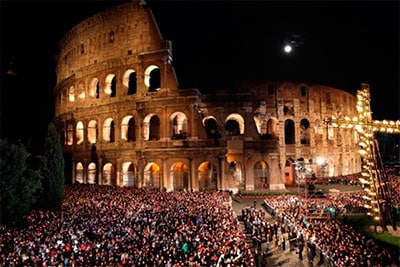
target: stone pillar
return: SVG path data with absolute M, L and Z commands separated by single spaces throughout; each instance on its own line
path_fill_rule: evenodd
M 190 158 L 190 174 L 189 185 L 189 189 L 192 189 L 198 191 L 198 179 L 195 178 L 197 178 L 196 171 L 195 160 L 194 162 L 193 158 Z

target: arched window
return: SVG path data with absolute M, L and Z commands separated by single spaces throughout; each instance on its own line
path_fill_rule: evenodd
M 106 78 L 106 84 L 104 92 L 111 97 L 115 97 L 116 93 L 116 83 L 115 74 L 108 74 Z
M 115 140 L 115 135 L 114 137 L 115 131 L 114 126 L 114 122 L 112 118 L 109 118 L 105 120 L 103 127 L 103 140 L 107 142 L 113 143 Z
M 172 139 L 185 139 L 187 136 L 187 118 L 185 114 L 181 112 L 176 112 L 171 115 L 170 120 L 172 123 Z
M 260 161 L 256 163 L 253 170 L 254 172 L 254 188 L 255 190 L 260 189 L 268 189 L 269 187 L 269 179 L 268 164 L 264 161 Z
M 67 145 L 73 145 L 73 139 L 74 129 L 72 124 L 70 124 L 72 123 L 68 124 L 67 129 Z
M 116 183 L 114 175 L 115 170 L 113 165 L 110 163 L 106 163 L 103 168 L 102 178 L 103 180 L 103 184 L 106 185 L 115 185 Z
M 244 133 L 244 121 L 243 117 L 239 114 L 237 113 L 233 113 L 228 116 L 225 121 L 225 128 L 226 134 L 232 136 L 239 135 L 243 135 Z
M 99 91 L 100 93 L 99 89 L 100 88 L 99 86 L 99 82 L 98 78 L 93 78 L 90 84 L 89 89 L 89 93 L 90 97 L 95 98 L 99 98 Z
M 83 176 L 83 166 L 81 162 L 78 162 L 76 165 L 75 177 L 75 181 L 79 183 L 84 183 Z
M 176 191 L 187 189 L 189 189 L 189 169 L 187 165 L 185 163 L 181 162 L 177 162 L 171 167 L 172 189 Z
M 121 139 L 125 141 L 134 141 L 136 140 L 135 129 L 135 122 L 133 116 L 127 116 L 123 118 L 121 128 Z
M 310 144 L 310 124 L 308 120 L 306 119 L 302 119 L 300 123 L 300 140 L 301 144 Z
M 286 120 L 285 123 L 285 130 L 284 128 L 285 134 L 285 144 L 295 144 L 295 131 L 294 124 L 293 120 Z
M 83 143 L 84 141 L 84 126 L 82 122 L 80 120 L 77 124 L 76 129 L 76 144 L 78 144 L 78 145 Z
M 159 188 L 161 187 L 160 180 L 160 169 L 159 165 L 153 162 L 147 163 L 144 169 L 144 182 L 143 187 Z
M 216 190 L 217 188 L 217 173 L 215 168 L 210 162 L 206 161 L 206 162 L 201 163 L 198 169 L 199 187 L 199 189 Z
M 96 144 L 97 140 L 97 130 L 98 132 L 97 126 L 97 122 L 95 120 L 91 120 L 88 125 L 87 133 L 88 137 L 88 139 L 89 143 L 94 144 Z
M 217 121 L 214 117 L 210 116 L 203 119 L 203 123 L 206 131 L 207 137 L 209 139 L 216 139 L 221 137 L 221 135 L 218 129 L 218 125 Z
M 126 71 L 123 77 L 123 85 L 128 88 L 127 93 L 129 95 L 135 94 L 137 91 L 137 78 L 136 73 L 134 70 L 130 69 Z
M 97 167 L 95 163 L 91 162 L 88 166 L 88 178 L 87 183 L 90 184 L 96 184 L 97 176 Z
M 160 90 L 161 78 L 160 70 L 158 66 L 154 65 L 150 65 L 146 70 L 145 73 L 145 78 L 144 82 L 149 92 L 153 92 L 158 91 Z

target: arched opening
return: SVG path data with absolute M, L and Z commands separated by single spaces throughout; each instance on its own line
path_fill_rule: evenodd
M 268 189 L 269 187 L 269 168 L 268 164 L 264 161 L 260 161 L 256 163 L 253 170 L 254 172 L 254 188 L 255 190 L 259 190 Z
M 160 88 L 161 76 L 159 67 L 155 65 L 151 65 L 146 69 L 145 74 L 145 78 L 144 82 L 147 87 L 149 92 L 155 92 L 160 90 Z
M 103 128 L 103 140 L 106 142 L 113 143 L 115 140 L 115 133 L 114 122 L 112 118 L 107 118 L 104 123 Z
M 151 117 L 149 124 L 149 139 L 152 140 L 159 140 L 160 138 L 160 119 L 158 118 L 159 117 L 155 115 Z
M 175 191 L 177 191 L 189 189 L 189 177 L 188 166 L 182 162 L 177 162 L 171 167 L 172 189 Z
M 181 112 L 176 112 L 171 115 L 170 120 L 172 124 L 172 139 L 174 140 L 181 139 L 185 139 L 187 136 L 187 118 L 185 114 Z
M 300 140 L 301 144 L 310 144 L 310 124 L 308 120 L 306 119 L 302 119 L 300 123 Z
M 135 167 L 133 163 L 131 162 L 124 162 L 122 165 L 122 186 L 132 187 L 135 186 Z
M 92 162 L 88 166 L 88 178 L 87 183 L 90 184 L 96 184 L 97 178 L 97 168 L 96 164 Z
M 80 120 L 77 124 L 76 129 L 76 144 L 78 145 L 83 143 L 84 141 L 84 126 L 82 122 Z
M 103 168 L 102 177 L 103 183 L 101 184 L 106 185 L 114 185 L 116 184 L 115 175 L 115 170 L 114 166 L 110 163 L 106 163 Z
M 295 144 L 295 131 L 294 124 L 293 120 L 289 120 L 289 119 L 285 121 L 285 126 L 284 130 L 285 134 L 285 144 Z
M 88 130 L 87 128 L 88 136 L 88 140 L 90 144 L 96 144 L 97 140 L 97 130 L 98 132 L 97 126 L 97 122 L 95 120 L 91 120 L 88 124 Z
M 67 129 L 67 145 L 73 145 L 73 137 L 74 131 L 73 126 L 70 122 L 70 124 L 68 124 Z
M 160 180 L 160 169 L 159 165 L 153 162 L 147 163 L 144 169 L 144 187 L 156 188 L 160 188 L 161 187 Z
M 228 172 L 231 177 L 232 181 L 234 181 L 236 187 L 240 190 L 245 190 L 245 186 L 246 184 L 243 169 L 240 163 L 236 161 L 232 160 L 234 161 L 230 161 L 228 165 Z
M 123 76 L 123 80 L 122 82 L 125 87 L 127 87 L 127 94 L 130 95 L 135 94 L 137 91 L 137 76 L 135 71 L 131 69 L 130 69 L 126 71 Z
M 80 183 L 80 184 L 84 183 L 84 170 L 83 166 L 81 162 L 79 162 L 76 164 L 75 177 L 75 182 Z
M 121 132 L 121 139 L 124 141 L 133 142 L 131 141 L 136 141 L 135 126 L 135 121 L 133 117 L 134 116 L 126 116 L 122 119 Z
M 116 83 L 115 74 L 108 74 L 105 81 L 105 88 L 104 92 L 111 97 L 115 97 L 116 93 Z
M 217 174 L 216 170 L 213 165 L 209 162 L 205 162 L 201 163 L 198 169 L 199 189 L 204 190 L 217 190 Z
M 221 137 L 221 134 L 219 133 L 217 120 L 213 117 L 210 116 L 203 119 L 203 123 L 206 131 L 207 137 L 209 139 L 216 139 Z
M 90 84 L 89 89 L 89 95 L 94 98 L 99 98 L 99 91 L 100 93 L 99 87 L 100 89 L 99 85 L 99 81 L 98 78 L 93 78 Z
M 226 135 L 231 136 L 243 135 L 244 133 L 244 120 L 242 116 L 240 114 L 234 113 L 235 114 L 231 114 L 226 118 L 225 123 L 225 127 Z

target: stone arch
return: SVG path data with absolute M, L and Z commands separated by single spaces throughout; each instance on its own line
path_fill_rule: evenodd
M 209 139 L 216 139 L 221 137 L 221 135 L 218 128 L 218 123 L 215 117 L 213 116 L 206 116 L 208 117 L 203 118 L 202 122 L 206 132 L 208 140 Z
M 137 174 L 137 169 L 133 163 L 131 162 L 123 162 L 122 165 L 122 186 L 131 187 L 136 186 L 137 184 L 137 178 L 136 180 Z
M 78 121 L 76 127 L 76 144 L 78 145 L 83 143 L 84 141 L 84 125 L 82 121 Z
M 97 78 L 93 78 L 90 83 L 89 88 L 89 95 L 93 98 L 99 98 L 100 90 L 99 83 L 99 79 Z
M 115 141 L 115 128 L 114 121 L 112 118 L 108 118 L 104 121 L 103 128 L 103 141 L 107 142 L 112 143 Z
M 94 162 L 90 162 L 88 166 L 88 174 L 87 183 L 90 184 L 96 184 L 97 182 L 97 166 Z
M 237 187 L 239 191 L 240 190 L 244 190 L 246 189 L 246 185 L 245 174 L 243 165 L 239 162 L 235 160 L 230 160 L 228 166 L 228 173 L 230 177 L 227 178 L 230 179 L 232 188 L 233 187 Z
M 199 189 L 213 190 L 217 190 L 217 172 L 215 166 L 213 166 L 211 162 L 207 161 L 205 161 L 200 164 L 198 168 L 198 177 Z
M 143 125 L 143 136 L 144 140 L 159 140 L 160 138 L 160 120 L 158 116 L 156 114 L 152 113 L 150 114 L 149 114 L 145 117 Z
M 253 168 L 254 178 L 254 190 L 258 190 L 267 189 L 269 188 L 270 181 L 269 180 L 269 167 L 267 163 L 265 161 L 261 160 L 261 161 L 256 162 Z
M 74 132 L 74 128 L 72 123 L 68 123 L 67 130 L 67 140 L 66 138 L 67 145 L 73 145 L 73 138 Z
M 245 125 L 243 117 L 240 114 L 236 113 L 232 113 L 226 118 L 225 123 L 225 130 L 228 136 L 229 135 L 231 136 L 236 135 L 243 135 L 244 133 Z
M 174 112 L 170 117 L 170 122 L 172 125 L 172 139 L 185 139 L 187 136 L 187 132 L 188 126 L 187 117 L 185 113 L 181 112 Z
M 80 183 L 80 184 L 84 183 L 84 171 L 83 164 L 80 162 L 79 161 L 76 165 L 75 172 L 75 182 Z
M 308 119 L 305 118 L 300 121 L 300 143 L 303 144 L 310 144 L 310 121 L 309 123 Z
M 123 76 L 122 82 L 123 86 L 127 87 L 127 94 L 130 95 L 135 94 L 137 91 L 137 75 L 134 69 L 129 69 L 127 70 L 126 70 Z
M 115 168 L 113 164 L 111 163 L 107 163 L 105 164 L 104 164 L 102 172 L 102 184 L 105 185 L 116 185 Z
M 170 173 L 172 184 L 171 188 L 175 191 L 185 190 L 189 189 L 189 169 L 187 165 L 185 163 L 181 162 L 176 162 L 171 166 Z
M 148 162 L 150 163 L 147 163 L 144 169 L 144 179 L 143 186 L 145 187 L 156 188 L 160 188 L 161 186 L 160 180 L 161 182 L 160 173 L 160 168 L 158 164 L 153 162 Z
M 158 66 L 156 65 L 151 65 L 146 68 L 145 73 L 144 82 L 149 92 L 153 92 L 158 91 L 160 90 L 161 76 L 160 70 Z
M 135 121 L 132 115 L 127 115 L 129 116 L 125 116 L 122 120 L 121 127 L 121 140 L 130 142 L 132 141 L 136 141 L 135 122 Z
M 68 96 L 69 102 L 74 102 L 75 100 L 75 87 L 73 86 L 71 86 L 68 91 Z
M 290 119 L 287 119 L 285 122 L 284 134 L 285 136 L 285 144 L 295 144 L 295 132 L 294 121 Z
M 110 96 L 111 97 L 115 97 L 116 93 L 116 81 L 115 74 L 108 74 L 105 80 L 105 88 L 104 90 L 105 94 Z
M 87 138 L 90 144 L 96 144 L 97 142 L 97 137 L 98 131 L 97 122 L 94 120 L 90 120 L 88 124 L 87 134 Z

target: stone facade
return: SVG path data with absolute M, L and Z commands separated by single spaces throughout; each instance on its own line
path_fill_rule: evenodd
M 66 178 L 71 183 L 113 184 L 123 186 L 150 187 L 171 190 L 227 189 L 236 192 L 240 190 L 279 190 L 297 181 L 299 164 L 297 159 L 302 158 L 307 171 L 301 175 L 313 173 L 318 177 L 345 175 L 359 172 L 361 163 L 357 148 L 357 135 L 353 129 L 332 128 L 323 122 L 325 118 L 345 114 L 350 117 L 356 114 L 356 97 L 344 91 L 326 86 L 303 83 L 256 81 L 238 83 L 228 90 L 221 90 L 211 94 L 203 94 L 196 89 L 180 89 L 172 64 L 172 51 L 171 42 L 163 40 L 150 9 L 136 0 L 99 13 L 75 26 L 60 42 L 60 50 L 57 61 L 57 83 L 55 89 L 55 121 L 61 136 L 67 168 Z

